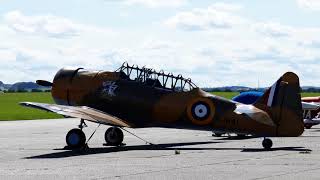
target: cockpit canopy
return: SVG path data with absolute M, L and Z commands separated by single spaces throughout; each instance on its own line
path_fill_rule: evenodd
M 157 88 L 163 88 L 169 90 L 181 92 L 182 91 L 189 91 L 197 87 L 191 80 L 190 78 L 187 79 L 183 78 L 181 74 L 180 73 L 177 77 L 171 73 L 165 73 L 163 70 L 157 71 L 153 69 L 144 67 L 141 68 L 136 65 L 131 66 L 126 62 L 124 63 L 123 63 L 121 67 L 116 70 L 116 72 L 120 72 L 121 74 L 121 78 L 124 79 L 136 81 L 140 82 L 149 86 L 151 86 Z

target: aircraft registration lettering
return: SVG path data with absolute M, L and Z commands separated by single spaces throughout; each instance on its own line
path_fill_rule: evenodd
M 102 92 L 108 95 L 109 96 L 116 96 L 115 91 L 118 87 L 118 85 L 116 85 L 116 82 L 110 81 L 106 81 L 102 83 L 103 88 Z
M 304 120 L 305 119 L 311 119 L 312 115 L 311 117 L 311 112 L 309 109 L 308 111 L 304 110 L 303 113 Z

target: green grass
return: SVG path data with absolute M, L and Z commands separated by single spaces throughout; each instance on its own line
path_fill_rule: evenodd
M 229 99 L 230 99 L 235 96 L 241 94 L 238 92 L 209 92 L 212 94 L 223 97 Z
M 31 108 L 24 107 L 19 105 L 19 101 L 20 102 L 28 101 L 31 102 L 54 103 L 50 93 L 45 93 L 39 92 L 41 93 L 1 93 L 0 96 L 0 120 L 19 120 L 40 119 L 61 118 L 61 116 L 56 114 Z
M 56 114 L 43 111 L 31 108 L 23 107 L 19 105 L 19 101 L 20 102 L 28 101 L 31 102 L 54 103 L 50 93 L 4 93 L 0 94 L 0 120 L 21 120 L 38 119 L 42 119 L 61 118 L 62 116 Z M 238 92 L 210 92 L 213 94 L 230 99 L 235 96 L 239 94 Z M 302 97 L 319 96 L 320 96 L 320 93 L 302 93 Z
M 320 93 L 302 93 L 302 97 L 315 97 L 320 96 Z

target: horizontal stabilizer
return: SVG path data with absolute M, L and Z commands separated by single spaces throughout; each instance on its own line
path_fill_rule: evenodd
M 246 115 L 252 119 L 260 123 L 265 124 L 271 126 L 275 126 L 274 122 L 272 120 L 268 114 L 268 113 L 257 108 L 251 105 L 240 104 L 236 104 L 236 109 L 233 111 L 238 114 L 242 114 Z
M 302 102 L 302 106 L 303 110 L 316 110 L 320 108 L 320 103 L 314 103 Z

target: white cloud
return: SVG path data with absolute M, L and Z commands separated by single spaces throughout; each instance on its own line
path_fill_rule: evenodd
M 19 11 L 12 11 L 5 14 L 4 19 L 7 25 L 13 30 L 19 33 L 23 33 L 31 35 L 42 35 L 50 37 L 59 38 L 65 38 L 77 36 L 81 33 L 86 31 L 90 31 L 91 33 L 96 32 L 101 32 L 105 31 L 107 33 L 113 32 L 109 29 L 100 29 L 93 26 L 86 26 L 81 24 L 75 23 L 68 19 L 60 17 L 50 15 L 34 16 L 27 16 L 23 14 Z
M 191 31 L 204 30 L 216 29 L 216 28 L 220 29 L 231 28 L 236 25 L 242 24 L 245 20 L 236 14 L 237 11 L 241 9 L 241 6 L 232 4 L 217 3 L 210 6 L 206 9 L 199 9 L 197 8 L 190 11 L 181 12 L 170 18 L 165 21 L 164 24 L 169 27 L 174 28 Z
M 174 49 L 178 47 L 178 44 L 174 42 L 160 40 L 150 39 L 152 40 L 147 40 L 143 43 L 142 48 L 143 48 L 147 50 L 159 50 L 170 49 Z
M 52 37 L 58 37 L 56 38 L 63 37 L 74 36 L 78 35 L 78 34 L 80 30 L 79 26 L 71 22 L 70 20 L 49 15 L 45 16 L 27 16 L 23 15 L 20 11 L 12 11 L 8 13 L 7 13 L 4 18 L 9 27 L 18 32 L 22 32 L 28 34 L 41 34 Z
M 272 37 L 287 37 L 291 35 L 292 35 L 293 31 L 294 31 L 292 27 L 286 26 L 279 23 L 271 22 L 268 22 L 264 23 L 258 23 L 254 24 L 254 26 L 255 30 L 265 35 Z
M 76 23 L 66 18 L 49 15 L 39 15 L 27 16 L 19 11 L 11 11 L 4 16 L 4 23 L 0 25 L 0 33 L 2 38 L 0 44 L 0 56 L 1 68 L 0 79 L 8 83 L 13 83 L 19 81 L 34 81 L 40 78 L 51 80 L 58 69 L 67 66 L 100 69 L 99 67 L 109 64 L 107 60 L 101 56 L 105 52 L 100 49 L 117 43 L 105 43 L 108 42 L 114 42 L 118 34 L 108 28 L 100 27 L 84 24 Z
M 304 9 L 306 9 L 314 11 L 319 11 L 320 9 L 320 1 L 318 0 L 297 0 L 297 2 L 298 6 Z
M 299 73 L 303 85 L 320 84 L 320 79 L 315 77 L 317 65 L 320 58 L 320 27 L 296 27 L 268 20 L 259 22 L 251 18 L 242 15 L 242 7 L 234 4 L 216 3 L 207 8 L 186 10 L 179 12 L 166 21 L 167 28 L 158 24 L 149 25 L 144 24 L 143 28 L 128 26 L 118 28 L 116 33 L 105 28 L 84 24 L 76 23 L 66 18 L 53 16 L 58 21 L 53 21 L 45 15 L 27 16 L 18 11 L 19 18 L 8 21 L 4 24 L 0 24 L 0 33 L 2 38 L 0 44 L 1 69 L 0 80 L 7 82 L 34 80 L 39 78 L 51 80 L 58 69 L 65 66 L 82 67 L 92 69 L 114 70 L 126 60 L 131 64 L 143 65 L 192 78 L 195 83 L 201 87 L 208 86 L 243 85 L 255 86 L 259 78 L 262 86 L 268 86 L 286 71 L 293 71 Z M 71 28 L 61 28 L 62 39 L 51 38 L 55 28 L 44 28 L 48 24 L 60 24 L 60 22 L 67 22 Z M 75 30 L 70 34 L 64 37 L 62 32 L 69 32 L 69 29 Z M 172 31 L 172 27 L 183 31 Z M 12 26 L 16 24 L 20 26 Z
M 256 84 L 258 78 L 263 82 L 262 86 L 268 86 L 286 71 L 293 71 L 301 75 L 301 79 L 302 85 L 310 84 L 310 72 L 317 73 L 316 66 L 306 65 L 307 64 L 312 64 L 320 60 L 319 41 L 320 28 L 316 27 L 296 27 L 268 20 L 264 22 L 240 16 L 237 12 L 241 10 L 241 6 L 228 5 L 228 4 L 221 5 L 213 4 L 209 8 L 201 9 L 195 9 L 178 13 L 166 21 L 164 25 L 184 31 L 177 32 L 186 37 L 190 36 L 192 40 L 185 42 L 193 45 L 196 50 L 193 55 L 193 58 L 200 60 L 198 64 L 207 63 L 207 66 L 196 66 L 197 62 L 187 63 L 195 65 L 192 70 L 198 79 L 205 79 L 206 76 L 218 77 L 210 82 L 203 83 L 202 80 L 199 81 L 202 86 L 206 84 L 221 85 L 241 85 L 245 84 L 253 86 Z M 319 84 L 320 80 L 314 80 L 313 84 Z M 222 13 L 225 16 L 217 16 Z M 226 18 L 228 16 L 234 18 Z M 249 74 L 249 76 L 244 75 Z
M 162 7 L 177 7 L 182 5 L 186 3 L 186 0 L 125 0 L 124 3 L 124 4 L 129 5 L 136 5 L 134 4 L 142 5 L 153 8 Z
M 233 12 L 241 10 L 243 7 L 241 5 L 237 4 L 223 3 L 220 2 L 212 4 L 209 8 L 218 10 L 225 11 Z

